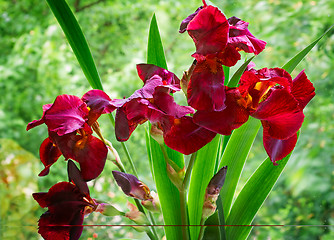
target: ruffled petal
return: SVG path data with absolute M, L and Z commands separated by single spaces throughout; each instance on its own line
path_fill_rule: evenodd
M 31 122 L 28 124 L 26 129 L 27 131 L 31 129 L 44 123 L 45 123 L 44 119 L 45 113 L 52 105 L 53 104 L 45 104 L 47 105 L 43 105 L 43 115 L 41 119 L 37 120 L 35 120 Z
M 278 139 L 286 139 L 290 137 L 296 133 L 300 128 L 302 124 L 304 119 L 304 115 L 301 109 L 299 108 L 298 103 L 292 95 L 287 90 L 283 89 L 278 89 L 273 91 L 267 99 L 259 104 L 258 109 L 250 115 L 261 120 L 263 127 L 268 129 L 268 134 L 272 137 Z
M 55 144 L 54 145 L 50 138 L 46 138 L 43 142 L 40 147 L 39 153 L 41 161 L 45 167 L 45 169 L 40 172 L 39 176 L 44 176 L 48 174 L 49 173 L 49 169 L 58 159 L 62 154 L 61 152 Z
M 164 122 L 161 123 L 163 131 L 164 140 L 166 145 L 171 148 L 179 152 L 187 155 L 195 152 L 200 149 L 208 143 L 215 137 L 216 133 L 215 133 L 197 125 L 193 122 L 192 117 L 186 116 L 179 119 L 176 119 L 172 117 L 166 117 Z
M 188 102 L 189 105 L 198 110 L 209 110 L 218 111 L 224 109 L 225 107 L 224 103 L 225 99 L 224 74 L 222 66 L 217 62 L 213 59 L 207 59 L 197 62 L 197 63 L 189 83 L 187 92 Z
M 160 76 L 162 80 L 162 83 L 166 85 L 176 85 L 179 89 L 180 87 L 180 79 L 173 73 L 165 69 L 152 64 L 137 64 L 137 71 L 139 76 L 144 83 L 149 79 L 156 75 Z
M 258 54 L 263 51 L 266 45 L 266 42 L 256 38 L 252 35 L 248 29 L 248 24 L 250 23 L 245 22 L 240 19 L 236 17 L 232 17 L 228 19 L 228 21 L 230 26 L 229 33 L 228 43 L 238 50 L 242 50 L 248 53 L 253 53 L 257 55 Z
M 102 90 L 94 89 L 95 90 L 91 90 L 84 94 L 82 98 L 81 98 L 87 105 L 90 108 L 88 118 L 88 124 L 91 125 L 99 118 L 101 114 L 103 114 L 110 113 L 114 111 L 118 105 L 119 104 L 115 104 L 115 101 L 112 101 L 108 95 L 104 92 Z
M 137 126 L 139 124 L 141 124 L 148 120 L 148 109 L 147 105 L 143 104 L 140 100 L 135 99 L 127 103 L 122 107 L 117 109 L 115 120 L 115 131 L 116 137 L 118 141 L 127 141 L 130 136 Z
M 196 53 L 201 55 L 214 54 L 222 51 L 225 49 L 228 39 L 229 24 L 227 20 L 223 14 L 218 8 L 212 6 L 208 6 L 199 11 L 198 13 L 188 25 L 187 30 L 189 34 L 192 38 L 196 46 Z
M 61 95 L 56 98 L 54 103 L 45 113 L 44 119 L 45 123 L 48 127 L 49 131 L 56 132 L 60 136 L 69 133 L 74 132 L 79 129 L 83 127 L 87 119 L 89 110 L 88 110 L 86 105 L 79 97 L 71 95 Z
M 301 109 L 304 109 L 305 107 L 308 103 L 315 95 L 315 89 L 313 85 L 307 77 L 304 71 L 303 69 L 303 71 L 299 73 L 297 77 L 293 80 L 292 88 L 291 92 L 292 94 L 298 102 Z
M 193 13 L 183 20 L 180 26 L 179 33 L 184 33 L 187 29 L 187 27 L 189 23 L 198 13 L 201 9 L 203 9 L 202 5 L 201 7 L 200 7 Z
M 207 129 L 220 134 L 225 135 L 230 135 L 231 131 L 239 127 L 247 121 L 249 117 L 249 113 L 242 103 L 242 97 L 237 89 L 229 89 L 226 93 L 226 99 L 225 103 L 226 107 L 223 111 L 208 111 L 202 110 L 195 113 L 193 117 L 195 123 Z
M 270 136 L 265 128 L 263 134 L 263 141 L 264 147 L 269 157 L 274 164 L 274 165 L 278 165 L 277 164 L 276 162 L 282 159 L 288 155 L 294 148 L 296 144 L 297 140 L 297 135 L 296 133 L 292 135 L 292 136 L 288 138 L 283 140 L 270 137 Z
M 154 94 L 154 99 L 153 97 L 154 104 L 158 109 L 162 111 L 167 115 L 172 116 L 176 118 L 180 118 L 188 114 L 192 114 L 196 111 L 191 107 L 189 106 L 181 106 L 175 103 L 174 97 L 164 91 L 159 91 L 159 87 Z

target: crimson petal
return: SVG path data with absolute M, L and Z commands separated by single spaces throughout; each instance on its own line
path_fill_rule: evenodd
M 116 101 L 112 101 L 108 95 L 104 92 L 102 90 L 94 89 L 95 90 L 91 90 L 84 94 L 82 98 L 81 98 L 87 105 L 90 109 L 88 119 L 88 124 L 91 125 L 99 118 L 101 114 L 103 114 L 110 113 L 114 111 L 118 105 L 114 103 Z
M 40 147 L 39 153 L 41 161 L 45 167 L 45 169 L 40 172 L 39 176 L 44 176 L 48 174 L 49 173 L 49 169 L 58 159 L 62 154 L 58 147 L 55 145 L 53 143 L 50 138 L 46 138 L 43 142 Z
M 83 196 L 79 191 L 73 184 L 66 182 L 61 182 L 51 187 L 48 193 L 34 193 L 33 198 L 39 203 L 41 207 L 48 207 L 48 211 L 43 214 L 42 215 L 39 221 L 39 232 L 44 239 L 49 240 L 67 239 L 70 240 L 74 239 L 77 240 L 80 236 L 83 228 L 78 226 L 72 227 L 69 226 L 67 227 L 61 225 L 82 225 L 84 216 L 83 211 L 84 207 L 87 206 L 87 203 L 83 201 Z
M 189 83 L 187 92 L 188 102 L 189 105 L 198 110 L 212 110 L 217 111 L 221 110 L 225 107 L 224 103 L 225 99 L 224 74 L 222 66 L 214 60 L 210 59 L 206 59 L 198 62 L 197 63 Z
M 198 111 L 194 114 L 194 122 L 199 125 L 207 129 L 220 134 L 225 135 L 230 135 L 232 130 L 238 128 L 248 120 L 249 116 L 247 109 L 243 106 L 238 103 L 242 100 L 241 95 L 237 89 L 230 89 L 226 91 L 226 99 L 225 103 L 226 107 L 223 111 L 208 111 L 204 110 Z
M 198 13 L 201 9 L 203 9 L 202 5 L 201 7 L 200 7 L 193 13 L 186 18 L 182 21 L 180 26 L 179 33 L 184 33 L 187 29 L 187 27 L 189 23 Z
M 304 70 L 303 71 L 299 73 L 295 79 L 293 80 L 292 87 L 292 94 L 299 103 L 300 108 L 303 109 L 308 103 L 315 95 L 315 89 L 312 83 L 310 82 L 305 73 Z
M 83 127 L 86 121 L 88 114 L 88 110 L 86 105 L 79 97 L 71 95 L 59 95 L 56 99 L 52 106 L 45 112 L 44 120 L 46 125 L 48 126 L 49 131 L 55 132 L 60 136 L 69 133 L 74 132 L 79 129 Z
M 82 194 L 83 194 L 87 197 L 90 198 L 89 195 L 90 197 L 89 189 L 86 182 L 84 180 L 80 171 L 72 160 L 68 160 L 68 169 L 67 167 L 68 173 L 69 181 L 74 183 L 78 188 Z
M 208 143 L 215 137 L 216 133 L 215 133 L 195 124 L 193 121 L 192 117 L 186 116 L 179 119 L 176 119 L 172 117 L 166 117 L 164 122 L 161 124 L 163 129 L 164 135 L 164 141 L 167 146 L 179 152 L 187 155 L 195 152 L 200 149 Z
M 290 137 L 296 133 L 300 128 L 302 124 L 304 119 L 304 115 L 301 109 L 299 108 L 298 103 L 295 99 L 287 90 L 283 89 L 274 90 L 266 100 L 260 103 L 256 111 L 250 115 L 253 117 L 260 119 L 262 123 L 263 127 L 268 129 L 268 133 L 271 137 L 279 139 L 286 139 Z
M 166 84 L 177 85 L 180 89 L 180 81 L 178 77 L 173 73 L 165 69 L 152 64 L 137 64 L 137 71 L 139 76 L 144 83 L 146 83 L 146 79 L 147 80 L 151 78 L 155 75 L 157 75 L 161 77 L 161 78 L 164 82 L 162 83 Z
M 115 120 L 115 131 L 116 137 L 118 141 L 125 141 L 127 140 L 138 125 L 143 123 L 147 121 L 148 113 L 148 107 L 139 100 L 135 99 L 133 99 L 133 100 L 127 103 L 122 107 L 117 109 Z
M 35 120 L 31 122 L 28 124 L 26 129 L 27 131 L 31 129 L 44 123 L 45 123 L 44 116 L 45 116 L 45 112 L 53 105 L 51 104 L 45 104 L 47 105 L 43 105 L 43 115 L 41 119 L 37 120 Z
M 230 44 L 237 49 L 243 50 L 244 51 L 248 53 L 253 53 L 257 55 L 258 54 L 263 51 L 266 45 L 266 42 L 256 38 L 252 35 L 248 29 L 248 23 L 236 17 L 232 17 L 228 19 L 228 21 L 230 26 L 228 43 Z
M 63 154 L 66 159 L 70 158 L 78 162 L 80 165 L 82 176 L 85 181 L 89 181 L 98 177 L 103 170 L 107 156 L 108 150 L 105 144 L 99 139 L 91 135 L 82 136 L 73 133 L 62 136 L 58 136 L 52 133 L 52 140 L 55 140 L 56 144 Z
M 198 13 L 188 25 L 187 30 L 189 34 L 192 38 L 196 46 L 196 53 L 201 55 L 214 54 L 222 51 L 225 49 L 228 39 L 229 24 L 227 20 L 223 14 L 218 8 L 212 6 L 208 6 L 199 11 Z
M 294 148 L 296 144 L 297 140 L 297 134 L 293 134 L 290 138 L 284 139 L 285 140 L 273 138 L 268 134 L 266 129 L 264 129 L 263 136 L 263 141 L 264 147 L 267 153 L 274 165 L 278 165 L 277 164 L 276 162 L 282 159 L 288 155 Z
M 193 114 L 195 111 L 192 107 L 188 106 L 181 106 L 175 103 L 173 96 L 172 96 L 164 91 L 161 91 L 160 88 L 157 88 L 154 94 L 154 103 L 158 108 L 160 110 L 167 114 L 167 115 L 172 116 L 176 118 L 180 118 L 188 114 Z

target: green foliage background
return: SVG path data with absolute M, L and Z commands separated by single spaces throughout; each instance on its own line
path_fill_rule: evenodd
M 31 197 L 31 192 L 46 191 L 58 181 L 67 181 L 65 162 L 59 160 L 51 169 L 51 174 L 43 178 L 36 176 L 43 167 L 38 158 L 38 147 L 47 135 L 46 128 L 41 127 L 25 132 L 26 124 L 41 117 L 43 105 L 54 101 L 58 94 L 72 94 L 81 96 L 90 88 L 61 30 L 45 2 L 37 0 L 0 0 L 0 198 L 0 239 L 38 239 L 36 226 L 39 215 L 44 212 Z M 316 96 L 305 110 L 306 117 L 296 149 L 278 183 L 255 219 L 253 224 L 318 225 L 333 225 L 333 211 L 334 193 L 333 189 L 334 137 L 334 35 L 331 31 L 297 68 L 293 75 L 304 69 L 316 88 Z M 193 60 L 190 56 L 194 51 L 193 42 L 187 34 L 179 35 L 178 30 L 180 22 L 200 5 L 202 1 L 170 0 L 68 0 L 88 40 L 106 91 L 112 99 L 128 96 L 142 84 L 136 75 L 135 64 L 145 62 L 149 21 L 155 11 L 161 33 L 169 69 L 180 77 Z M 221 8 L 227 17 L 236 16 L 250 23 L 249 29 L 254 35 L 268 43 L 265 51 L 255 58 L 256 68 L 281 66 L 333 24 L 334 2 L 330 0 L 305 1 L 293 0 L 267 0 L 221 1 L 211 1 Z M 288 227 L 255 227 L 249 239 L 334 239 L 333 227 Z M 126 198 L 115 185 L 111 175 L 114 166 L 109 161 L 100 179 L 90 184 L 92 197 L 118 205 L 121 209 L 126 210 Z M 152 178 L 148 172 L 149 166 L 145 148 L 144 127 L 137 129 L 127 144 L 143 181 L 154 190 Z M 102 239 L 113 239 L 128 238 L 145 239 L 146 236 L 127 227 L 119 228 L 85 228 L 82 239 L 90 239 L 95 232 Z M 258 136 L 240 182 L 244 183 L 265 157 L 260 135 Z M 112 125 L 104 115 L 100 121 L 104 134 L 115 146 L 123 159 L 124 154 L 120 146 L 115 140 Z M 93 214 L 85 220 L 85 224 L 109 224 L 130 223 L 120 218 L 108 218 Z

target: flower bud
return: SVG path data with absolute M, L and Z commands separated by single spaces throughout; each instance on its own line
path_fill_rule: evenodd
M 182 189 L 183 180 L 184 180 L 185 171 L 185 167 L 181 169 L 179 167 L 174 163 L 177 166 L 171 167 L 173 166 L 168 163 L 167 164 L 167 174 L 172 183 L 180 190 Z M 175 168 L 177 168 L 181 170 L 175 170 Z
M 142 200 L 141 203 L 146 209 L 152 212 L 161 212 L 160 203 L 159 198 L 157 193 L 153 192 L 151 192 L 151 196 L 154 198 L 147 200 Z
M 117 209 L 113 206 L 107 203 L 99 203 L 95 211 L 100 213 L 106 216 L 117 216 L 121 215 L 123 216 L 126 214 L 122 212 Z
M 120 186 L 121 187 L 123 192 L 127 195 L 141 200 L 145 200 L 152 199 L 152 196 L 150 195 L 150 191 L 148 187 L 134 176 L 133 175 L 117 171 L 112 171 L 112 173 L 119 187 Z
M 161 145 L 165 144 L 164 143 L 163 135 L 163 131 L 157 127 L 157 126 L 153 124 L 151 127 L 150 132 L 151 137 Z
M 128 201 L 127 205 L 130 211 L 126 213 L 125 212 L 125 216 L 134 222 L 139 225 L 150 225 L 149 221 L 145 215 L 145 214 L 139 211 L 135 205 L 129 202 Z M 133 226 L 134 229 L 140 232 L 142 232 L 146 230 L 148 228 L 144 226 Z
M 216 210 L 216 201 L 219 195 L 221 189 L 224 183 L 227 171 L 227 166 L 226 166 L 222 168 L 212 177 L 206 189 L 205 198 L 203 205 L 202 218 L 206 219 L 207 218 L 213 214 Z

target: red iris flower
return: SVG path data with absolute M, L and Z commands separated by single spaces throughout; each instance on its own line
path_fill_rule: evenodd
M 203 0 L 204 6 L 197 9 L 196 12 L 187 17 L 181 24 L 180 29 L 181 33 L 187 30 L 189 34 L 193 39 L 196 46 L 196 51 L 192 56 L 198 61 L 189 82 L 187 93 L 188 101 L 189 105 L 198 110 L 205 110 L 220 111 L 225 108 L 224 102 L 226 98 L 224 83 L 224 74 L 222 65 L 233 67 L 241 57 L 238 51 L 242 50 L 249 53 L 259 54 L 265 47 L 266 43 L 263 41 L 255 38 L 248 30 L 248 23 L 234 17 L 227 19 L 224 15 L 218 8 L 208 5 Z
M 84 226 L 82 226 L 85 214 L 96 210 L 98 205 L 95 200 L 90 197 L 88 188 L 86 183 L 81 176 L 80 172 L 72 161 L 69 160 L 68 165 L 70 180 L 74 183 L 68 182 L 60 182 L 51 187 L 48 192 L 33 193 L 33 197 L 39 204 L 43 208 L 47 207 L 48 209 L 40 218 L 38 223 L 39 229 L 38 231 L 45 240 L 57 240 L 61 239 L 68 240 L 76 240 L 80 238 Z
M 282 69 L 277 68 L 269 69 L 265 68 L 257 71 L 253 69 L 244 73 L 240 80 L 240 86 L 236 88 L 227 88 L 226 91 L 227 96 L 225 109 L 221 111 L 197 111 L 194 115 L 194 119 L 195 123 L 208 129 L 224 135 L 229 135 L 233 129 L 237 128 L 247 121 L 249 116 L 256 118 L 261 120 L 263 128 L 263 141 L 265 149 L 274 164 L 289 154 L 295 146 L 297 139 L 297 132 L 300 128 L 304 118 L 303 109 L 307 104 L 315 95 L 313 86 L 303 71 L 293 80 L 288 72 Z
M 48 126 L 49 138 L 44 140 L 40 148 L 40 158 L 45 168 L 38 176 L 44 176 L 48 174 L 50 168 L 58 159 L 62 155 L 67 159 L 71 158 L 79 163 L 84 179 L 87 181 L 94 179 L 101 173 L 104 167 L 108 151 L 103 141 L 93 136 L 93 128 L 99 135 L 99 128 L 96 121 L 101 114 L 105 113 L 109 113 L 116 109 L 117 101 L 111 101 L 109 97 L 102 91 L 98 90 L 93 90 L 86 93 L 81 100 L 79 97 L 68 95 L 62 95 L 58 96 L 53 104 L 48 104 L 43 106 L 43 115 L 41 119 L 35 120 L 28 124 L 27 130 L 44 123 Z
M 117 109 L 115 124 L 116 136 L 119 141 L 126 141 L 137 126 L 138 124 L 142 124 L 148 120 L 159 129 L 162 130 L 164 139 L 167 146 L 184 154 L 189 154 L 196 151 L 212 140 L 215 135 L 215 133 L 197 125 L 193 122 L 192 117 L 185 115 L 194 113 L 194 109 L 188 106 L 181 106 L 176 103 L 170 93 L 180 90 L 180 80 L 172 73 L 166 70 L 151 64 L 141 64 L 137 66 L 138 73 L 144 84 L 143 88 L 136 91 L 128 98 L 123 100 L 123 105 Z

